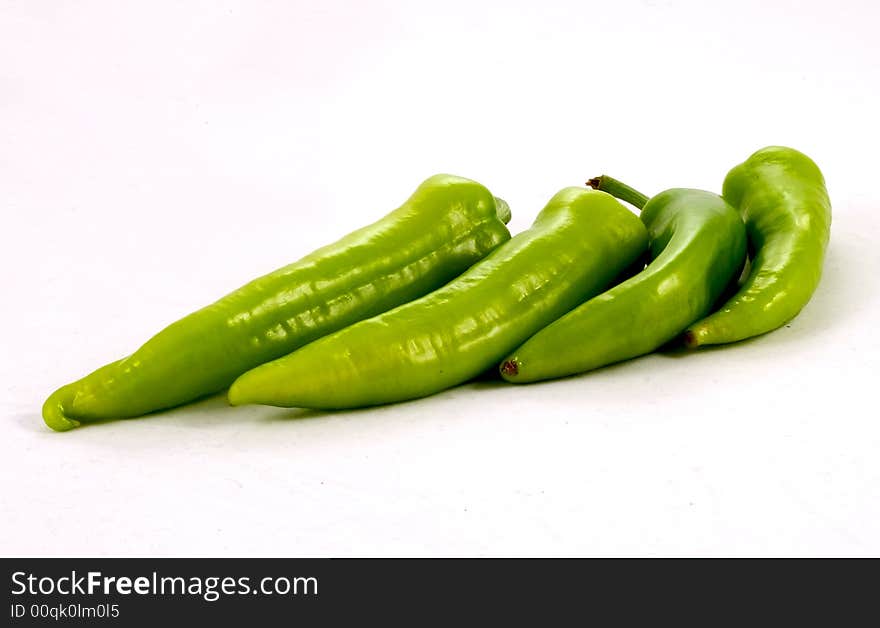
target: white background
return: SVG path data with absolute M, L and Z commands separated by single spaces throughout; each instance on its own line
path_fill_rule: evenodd
M 8 2 L 0 2 L 0 207 L 2 211 L 0 401 L 0 555 L 251 555 L 880 555 L 880 420 L 875 405 L 878 381 L 878 287 L 880 53 L 877 2 L 657 1 L 600 2 Z M 834 207 L 833 230 L 823 281 L 808 308 L 788 327 L 754 341 L 688 355 L 653 355 L 565 381 L 525 387 L 476 382 L 421 401 L 372 410 L 319 415 L 267 407 L 229 408 L 222 396 L 150 418 L 97 425 L 57 435 L 43 426 L 39 408 L 51 390 L 131 351 L 165 324 L 391 210 L 431 173 L 450 172 L 476 179 L 510 202 L 513 231 L 523 230 L 555 190 L 607 171 L 651 193 L 673 185 L 718 189 L 727 170 L 764 144 L 790 144 L 811 155 L 825 172 Z

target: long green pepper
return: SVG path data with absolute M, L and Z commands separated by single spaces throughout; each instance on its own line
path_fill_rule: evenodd
M 510 219 L 509 207 L 477 182 L 449 175 L 438 175 L 425 180 L 403 205 L 382 219 L 312 253 L 294 263 L 262 277 L 162 330 L 134 353 L 52 393 L 43 406 L 43 419 L 52 430 L 67 430 L 86 422 L 136 416 L 179 405 L 226 388 L 235 378 L 251 368 L 284 355 L 320 337 L 424 295 L 452 279 L 511 237 L 504 224 Z
M 525 383 L 576 374 L 651 352 L 675 337 L 690 323 L 707 313 L 730 280 L 742 267 L 746 253 L 745 228 L 736 210 L 717 195 L 700 190 L 671 188 L 650 199 L 609 176 L 590 180 L 591 185 L 629 202 L 642 210 L 640 216 L 648 230 L 652 262 L 642 272 L 578 307 L 534 335 L 504 360 L 499 367 L 502 377 L 512 383 Z
M 263 365 L 241 376 L 228 390 L 231 404 L 258 403 L 280 406 L 331 409 L 361 407 L 423 397 L 468 380 L 493 366 L 505 353 L 573 307 L 604 289 L 614 277 L 641 255 L 647 247 L 647 230 L 635 215 L 607 193 L 571 187 L 557 193 L 537 217 L 532 227 L 514 237 L 453 282 L 429 295 L 315 341 L 284 358 Z
M 831 225 L 831 206 L 821 171 L 809 157 L 791 148 L 772 146 L 759 150 L 729 172 L 723 184 L 723 196 L 741 211 L 747 227 L 749 240 L 754 255 L 748 277 L 737 293 L 713 314 L 689 327 L 683 337 L 689 347 L 735 342 L 774 330 L 795 317 L 810 299 L 819 283 Z

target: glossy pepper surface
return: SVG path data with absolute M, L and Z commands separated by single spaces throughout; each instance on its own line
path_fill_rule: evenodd
M 298 261 L 255 280 L 214 303 L 170 325 L 129 356 L 105 366 L 87 376 L 54 392 L 43 405 L 43 419 L 54 430 L 68 430 L 83 422 L 139 416 L 160 409 L 169 408 L 224 389 L 242 372 L 287 353 L 320 337 L 421 296 L 449 281 L 511 237 L 504 223 L 510 218 L 508 206 L 477 182 L 449 175 L 438 175 L 425 180 L 402 206 L 374 223 L 312 253 Z
M 650 199 L 610 177 L 600 177 L 589 182 L 641 208 L 641 218 L 647 228 L 652 260 L 643 271 L 578 307 L 537 333 L 509 355 L 500 365 L 501 376 L 512 383 L 525 383 L 576 374 L 651 352 L 675 337 L 690 323 L 706 314 L 731 279 L 742 267 L 746 253 L 746 238 L 744 226 L 736 210 L 715 193 L 690 189 L 669 189 Z
M 507 352 L 535 332 L 602 289 L 647 248 L 647 232 L 638 218 L 610 195 L 589 189 L 566 188 L 554 196 L 527 231 L 520 233 L 448 285 L 427 296 L 322 338 L 279 360 L 265 364 L 241 376 L 228 391 L 231 404 L 258 403 L 281 406 L 332 409 L 367 406 L 423 397 L 465 381 L 492 367 Z
M 723 185 L 723 196 L 739 209 L 746 223 L 753 256 L 748 276 L 738 292 L 715 313 L 693 325 L 684 334 L 685 343 L 690 347 L 733 342 L 774 330 L 796 316 L 810 299 L 820 280 L 825 252 L 830 237 L 831 206 L 821 171 L 809 157 L 791 148 L 772 146 L 758 151 L 728 173 Z

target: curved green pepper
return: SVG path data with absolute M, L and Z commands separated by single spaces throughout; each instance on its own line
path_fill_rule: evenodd
M 425 297 L 322 338 L 282 359 L 263 365 L 241 376 L 228 390 L 231 404 L 260 403 L 279 406 L 333 409 L 367 406 L 423 397 L 468 380 L 487 370 L 513 347 L 584 300 L 597 293 L 646 249 L 647 231 L 635 215 L 606 193 L 569 187 L 556 194 L 538 216 L 530 229 L 517 235 L 450 284 Z
M 178 405 L 224 389 L 240 374 L 327 334 L 421 296 L 446 283 L 511 237 L 504 223 L 511 217 L 507 205 L 476 182 L 444 174 L 426 179 L 403 205 L 378 221 L 287 266 L 255 280 L 218 301 L 168 326 L 130 355 L 52 393 L 43 406 L 44 421 L 55 430 L 67 430 L 89 421 L 137 416 Z
M 576 374 L 653 351 L 679 334 L 688 324 L 706 314 L 735 273 L 741 269 L 746 255 L 746 236 L 744 226 L 736 210 L 715 194 L 693 189 L 670 189 L 649 199 L 608 176 L 590 180 L 590 185 L 606 191 L 642 209 L 641 218 L 648 230 L 652 260 L 645 270 L 575 309 L 530 338 L 501 363 L 499 370 L 507 382 L 524 383 Z
M 734 342 L 774 330 L 795 317 L 810 299 L 820 280 L 825 252 L 830 235 L 831 207 L 821 171 L 809 157 L 791 148 L 772 146 L 761 149 L 730 171 L 723 184 L 723 196 L 739 209 L 745 221 L 754 255 L 748 277 L 735 295 L 711 315 L 691 326 L 684 334 L 685 344 L 690 347 Z

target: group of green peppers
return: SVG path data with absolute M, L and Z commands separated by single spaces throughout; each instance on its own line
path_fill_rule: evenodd
M 53 392 L 42 408 L 47 426 L 62 432 L 84 423 L 137 416 L 172 407 L 227 389 L 230 403 L 329 409 L 371 406 L 427 396 L 463 382 L 497 366 L 505 381 L 523 383 L 572 375 L 648 353 L 680 336 L 688 347 L 733 342 L 774 330 L 795 316 L 808 301 L 818 284 L 830 231 L 831 208 L 821 171 L 806 155 L 786 147 L 766 147 L 729 172 L 720 195 L 693 189 L 671 189 L 649 198 L 607 175 L 590 180 L 586 188 L 569 187 L 554 195 L 529 229 L 512 237 L 505 226 L 511 216 L 507 204 L 474 181 L 448 175 L 432 176 L 400 207 L 382 219 L 249 284 L 160 331 L 135 352 Z M 637 217 L 618 198 L 640 209 Z

